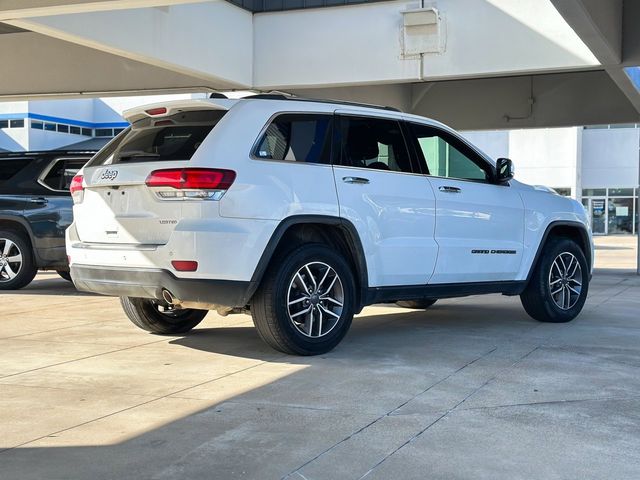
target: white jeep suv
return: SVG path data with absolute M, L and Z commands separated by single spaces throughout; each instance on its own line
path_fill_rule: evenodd
M 101 150 L 73 180 L 74 220 L 66 237 L 72 277 L 78 289 L 121 297 L 123 309 L 134 324 L 153 333 L 174 334 L 192 330 L 213 308 L 222 314 L 249 310 L 261 337 L 274 348 L 290 354 L 313 355 L 329 351 L 343 339 L 355 314 L 368 304 L 395 302 L 409 308 L 427 308 L 440 298 L 492 293 L 519 295 L 528 314 L 542 322 L 566 322 L 577 316 L 585 304 L 592 267 L 593 249 L 587 217 L 581 205 L 546 188 L 525 185 L 514 180 L 510 159 L 493 161 L 451 129 L 435 121 L 381 107 L 300 99 L 275 95 L 259 95 L 252 98 L 195 100 L 153 105 L 124 112 L 131 126 Z

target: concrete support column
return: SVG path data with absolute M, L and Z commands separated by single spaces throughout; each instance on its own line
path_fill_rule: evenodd
M 576 127 L 576 147 L 575 170 L 575 174 L 574 185 L 572 186 L 573 194 L 573 198 L 581 202 L 582 200 L 582 155 L 583 133 L 583 127 Z

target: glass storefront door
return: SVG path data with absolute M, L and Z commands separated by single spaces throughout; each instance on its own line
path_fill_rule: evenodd
M 595 189 L 582 189 L 582 203 L 590 218 L 591 226 L 594 235 L 637 234 L 639 213 L 638 195 L 640 189 L 630 188 L 599 188 Z
M 589 210 L 591 218 L 592 231 L 594 235 L 607 235 L 607 219 L 606 198 L 590 198 L 590 208 Z
M 608 234 L 633 234 L 633 198 L 615 198 L 609 197 L 608 204 Z

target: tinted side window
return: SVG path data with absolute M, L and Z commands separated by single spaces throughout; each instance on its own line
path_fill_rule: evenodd
M 426 164 L 430 175 L 442 177 L 484 181 L 490 180 L 492 175 L 490 167 L 474 152 L 462 142 L 448 133 L 432 127 L 422 125 L 412 124 L 412 129 L 417 141 L 416 149 L 418 154 Z
M 4 182 L 11 179 L 13 177 L 24 168 L 31 159 L 0 159 L 0 182 Z
M 253 153 L 255 157 L 262 159 L 330 164 L 330 133 L 331 115 L 283 114 L 274 119 L 265 131 Z
M 341 164 L 347 166 L 401 172 L 413 173 L 411 162 L 399 121 L 386 119 L 345 116 L 340 117 Z
M 69 189 L 72 179 L 88 160 L 88 158 L 84 159 L 66 159 L 56 161 L 52 168 L 42 180 L 43 183 L 53 190 L 66 191 Z

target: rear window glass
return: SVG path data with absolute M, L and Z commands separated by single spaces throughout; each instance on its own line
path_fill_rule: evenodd
M 167 161 L 190 160 L 210 132 L 227 111 L 203 110 L 178 113 L 167 117 L 141 119 L 120 134 L 93 158 L 88 166 L 110 165 L 122 163 L 131 163 Z
M 284 114 L 277 117 L 267 128 L 257 145 L 253 153 L 255 157 L 262 159 L 312 163 L 330 163 L 330 132 L 331 116 L 318 114 Z

